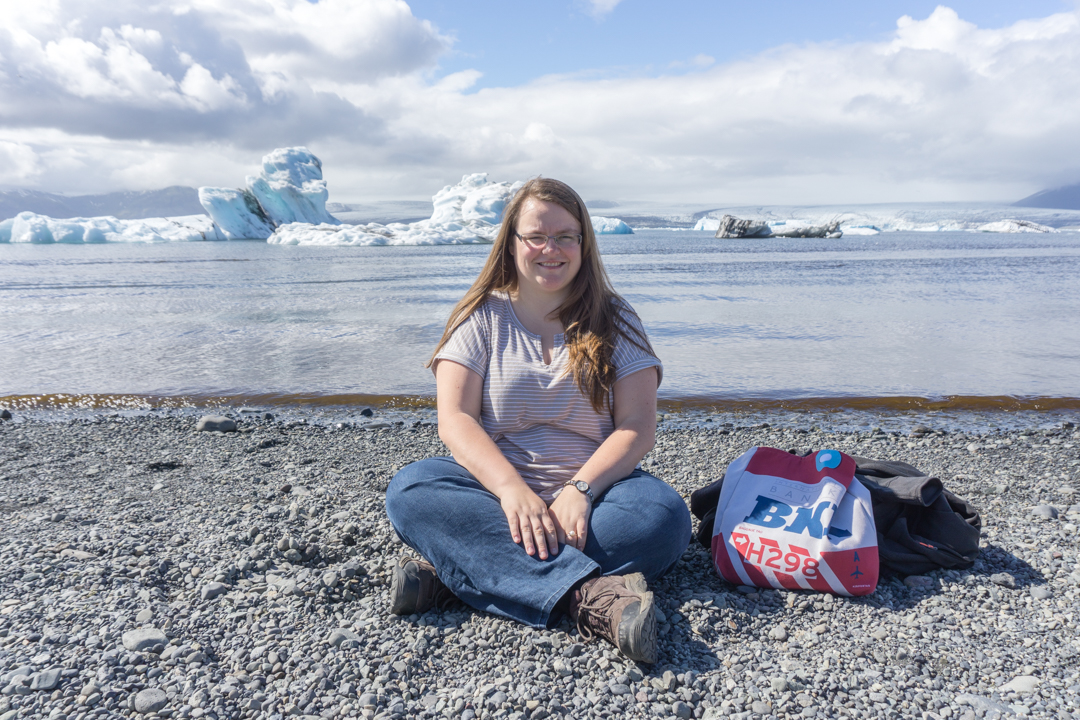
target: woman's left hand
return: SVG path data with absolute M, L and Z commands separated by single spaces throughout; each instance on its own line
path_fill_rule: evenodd
M 588 497 L 579 491 L 571 487 L 566 487 L 551 504 L 548 509 L 551 516 L 555 523 L 558 542 L 582 551 L 585 547 L 589 520 L 592 508 Z

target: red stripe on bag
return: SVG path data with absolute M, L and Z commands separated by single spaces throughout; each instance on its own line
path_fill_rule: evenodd
M 835 590 L 823 576 L 820 573 L 815 576 L 807 576 L 806 579 L 811 588 L 818 591 L 818 592 L 835 594 Z
M 791 481 L 799 482 L 814 486 L 826 477 L 833 478 L 847 489 L 855 471 L 856 463 L 850 456 L 844 453 L 837 453 L 841 457 L 839 466 L 835 468 L 823 467 L 819 472 L 816 465 L 818 452 L 802 457 L 796 456 L 779 449 L 766 447 L 759 447 L 749 461 L 746 470 L 755 475 L 772 476 Z
M 726 542 L 723 534 L 718 533 L 712 537 L 712 554 L 717 570 L 722 577 L 729 582 L 736 585 L 740 585 L 744 582 L 739 576 L 731 562 L 729 556 Z
M 792 575 L 775 571 L 774 575 L 783 588 L 790 590 L 800 590 L 802 588 Z
M 731 533 L 731 541 L 742 561 L 743 570 L 749 578 L 751 585 L 765 588 L 772 586 L 765 574 L 749 561 L 754 554 L 753 549 L 755 545 L 752 539 L 744 533 Z M 757 547 L 757 554 L 761 557 L 765 551 L 765 545 Z

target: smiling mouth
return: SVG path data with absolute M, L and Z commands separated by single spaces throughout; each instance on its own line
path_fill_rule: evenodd
M 558 262 L 544 262 L 538 263 L 542 267 L 557 267 L 561 266 L 566 263 L 560 261 Z

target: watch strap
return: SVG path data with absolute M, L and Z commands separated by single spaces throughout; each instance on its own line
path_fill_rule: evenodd
M 573 487 L 588 497 L 590 504 L 595 503 L 595 497 L 590 486 L 583 481 L 567 481 L 564 485 L 564 487 L 568 486 Z M 585 489 L 581 489 L 583 485 Z

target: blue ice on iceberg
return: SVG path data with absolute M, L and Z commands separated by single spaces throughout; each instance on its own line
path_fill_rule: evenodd
M 262 158 L 262 170 L 259 175 L 246 177 L 246 189 L 203 187 L 199 189 L 199 200 L 210 216 L 228 239 L 268 239 L 279 226 L 296 223 L 337 225 L 341 223 L 326 210 L 328 192 L 320 160 L 304 147 L 278 148 Z
M 621 219 L 596 216 L 591 216 L 591 223 L 596 234 L 633 234 L 632 228 Z
M 52 243 L 161 242 L 217 240 L 226 239 L 211 219 L 202 215 L 167 218 L 151 218 L 135 220 L 122 220 L 111 216 L 87 218 L 56 219 L 30 212 L 22 212 L 15 217 L 0 222 L 0 243 L 25 243 L 48 244 Z

